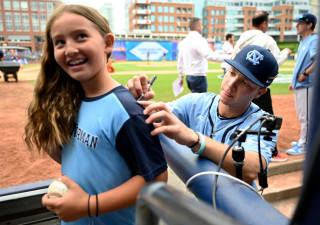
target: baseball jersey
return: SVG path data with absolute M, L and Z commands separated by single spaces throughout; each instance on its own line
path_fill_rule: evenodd
M 65 144 L 62 150 L 62 173 L 70 177 L 84 189 L 88 194 L 92 195 L 102 193 L 117 187 L 136 175 L 142 175 L 146 181 L 151 181 L 167 169 L 167 165 L 164 156 L 158 137 L 149 135 L 154 127 L 145 123 L 146 116 L 142 113 L 144 108 L 138 104 L 130 92 L 122 86 L 118 86 L 109 92 L 101 96 L 92 98 L 84 98 L 82 102 L 73 128 L 71 134 L 71 144 Z M 135 212 L 135 206 L 94 217 L 94 224 L 117 224 L 121 225 L 130 224 L 134 224 Z M 69 224 L 89 224 L 89 218 L 82 218 Z
M 220 96 L 213 93 L 192 93 L 182 97 L 179 99 L 169 103 L 167 103 L 171 111 L 188 127 L 209 137 L 211 136 L 212 128 L 214 128 L 214 134 L 213 139 L 219 142 L 229 145 L 233 140 L 230 139 L 231 135 L 238 129 L 245 129 L 250 125 L 258 118 L 264 114 L 268 114 L 257 106 L 252 102 L 245 113 L 238 117 L 234 118 L 223 118 L 218 116 L 218 104 L 220 100 Z M 277 135 L 272 137 L 273 141 L 268 141 L 261 139 L 261 154 L 265 159 L 268 166 L 271 155 L 271 150 L 275 148 L 275 144 L 279 133 L 275 132 Z M 242 145 L 246 151 L 253 151 L 258 152 L 258 139 L 257 135 L 248 134 L 246 140 Z M 258 130 L 260 123 L 256 123 L 250 130 Z M 210 123 L 209 112 L 212 120 Z M 211 124 L 212 121 L 213 126 Z
M 298 75 L 302 74 L 307 68 L 311 66 L 311 65 L 315 59 L 317 51 L 318 35 L 314 34 L 312 34 L 307 37 L 301 41 L 298 50 L 296 62 L 293 73 L 292 86 L 293 89 L 310 87 L 312 84 L 312 78 L 314 75 L 315 71 L 313 72 L 300 83 L 298 81 Z

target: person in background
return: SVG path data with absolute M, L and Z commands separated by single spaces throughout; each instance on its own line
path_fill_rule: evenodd
M 218 165 L 226 150 L 233 140 L 230 139 L 231 135 L 238 129 L 245 129 L 257 119 L 268 113 L 264 111 L 251 101 L 266 93 L 268 87 L 276 77 L 278 73 L 278 65 L 273 55 L 266 49 L 255 45 L 244 47 L 233 60 L 225 60 L 231 67 L 223 78 L 219 95 L 212 93 L 190 93 L 174 101 L 165 104 L 146 101 L 139 101 L 139 103 L 146 107 L 143 113 L 151 115 L 145 122 L 154 124 L 155 128 L 150 134 L 155 135 L 162 133 L 180 144 L 188 146 L 194 154 L 202 155 Z M 248 183 L 252 183 L 257 177 L 260 167 L 258 149 L 258 136 L 250 134 L 242 145 L 245 150 L 245 162 L 243 168 L 243 180 Z M 145 100 L 154 98 L 154 92 L 148 88 L 148 78 L 145 74 L 128 81 L 126 86 L 137 99 L 143 92 Z M 261 138 L 261 142 L 262 166 L 265 172 L 271 158 L 271 151 L 275 146 L 278 135 L 278 131 L 273 140 L 265 140 Z M 231 175 L 235 175 L 235 168 L 233 164 L 232 153 L 231 150 L 227 155 L 221 167 Z M 259 121 L 250 129 L 257 130 L 260 124 Z
M 3 61 L 4 59 L 4 55 L 2 49 L 0 49 L 0 61 Z
M 302 14 L 294 21 L 297 22 L 296 29 L 297 27 L 297 32 L 301 37 L 302 39 L 299 46 L 296 60 L 296 64 L 293 73 L 292 83 L 288 86 L 290 91 L 294 91 L 295 99 L 295 106 L 301 127 L 300 138 L 297 142 L 292 142 L 292 147 L 285 152 L 292 155 L 297 155 L 305 153 L 305 148 L 308 142 L 308 133 L 310 118 L 312 98 L 313 89 L 312 85 L 313 81 L 313 77 L 318 75 L 314 73 L 315 59 L 317 55 L 317 51 L 318 35 L 314 33 L 314 30 L 317 22 L 317 18 L 313 14 L 309 13 Z
M 290 48 L 286 48 L 281 51 L 278 47 L 276 41 L 270 36 L 266 32 L 268 29 L 270 20 L 268 12 L 264 11 L 259 11 L 253 16 L 252 21 L 252 29 L 242 33 L 234 48 L 234 55 L 239 54 L 240 50 L 249 45 L 257 45 L 265 48 L 269 50 L 273 54 L 277 61 L 280 67 L 286 60 L 291 52 Z M 265 111 L 271 114 L 274 114 L 273 109 L 271 95 L 271 90 L 268 88 L 266 93 L 259 98 L 256 98 L 252 101 Z M 279 153 L 276 146 L 273 152 L 271 161 L 278 162 L 282 162 L 287 160 L 289 156 L 285 153 Z
M 229 33 L 225 36 L 226 40 L 224 43 L 222 48 L 223 54 L 230 55 L 232 55 L 234 52 L 233 41 L 234 43 L 234 35 L 230 33 Z M 221 65 L 221 66 L 223 69 L 223 74 L 225 74 L 228 70 L 230 66 L 225 62 L 224 61 Z
M 98 11 L 90 7 L 79 5 L 70 5 L 60 4 L 55 10 L 47 22 L 41 67 L 35 87 L 34 97 L 28 109 L 28 119 L 25 128 L 25 142 L 30 150 L 44 151 L 61 165 L 62 181 L 68 187 L 68 191 L 63 197 L 56 199 L 50 199 L 46 193 L 42 198 L 42 203 L 48 210 L 57 214 L 63 223 L 84 225 L 93 224 L 110 224 L 115 225 L 134 224 L 135 218 L 135 205 L 138 194 L 146 182 L 154 180 L 161 181 L 167 181 L 167 164 L 158 137 L 149 135 L 154 127 L 145 123 L 147 116 L 143 115 L 143 109 L 128 90 L 112 78 L 108 72 L 106 63 L 112 52 L 114 41 L 108 22 Z
M 189 25 L 190 31 L 186 38 L 181 41 L 178 47 L 179 50 L 177 66 L 180 79 L 180 84 L 182 87 L 184 80 L 184 74 L 186 74 L 186 79 L 188 87 L 192 93 L 198 93 L 207 92 L 208 85 L 207 80 L 208 63 L 207 60 L 219 62 L 223 62 L 224 59 L 230 59 L 232 55 L 225 55 L 214 52 L 212 50 L 209 46 L 207 40 L 202 37 L 202 33 L 203 29 L 202 20 L 196 17 L 192 17 L 189 21 Z

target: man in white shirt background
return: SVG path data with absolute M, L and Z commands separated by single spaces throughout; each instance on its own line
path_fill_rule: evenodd
M 276 41 L 270 36 L 266 33 L 270 21 L 269 13 L 265 11 L 259 11 L 253 16 L 252 21 L 252 29 L 242 33 L 234 48 L 234 55 L 237 55 L 240 51 L 240 50 L 249 45 L 257 45 L 263 47 L 267 49 L 272 53 L 275 58 L 277 62 L 279 67 L 286 61 L 291 51 L 289 48 L 286 48 L 281 51 L 277 45 Z M 273 111 L 271 95 L 270 89 L 268 88 L 266 93 L 258 98 L 256 98 L 252 101 L 265 111 L 271 114 L 274 114 Z M 272 157 L 271 161 L 286 161 L 288 158 L 287 154 L 283 153 L 278 153 L 277 148 L 272 152 Z
M 224 43 L 222 48 L 223 54 L 230 55 L 232 55 L 234 52 L 234 45 L 233 47 L 234 41 L 234 35 L 230 33 L 228 33 L 225 37 L 226 41 Z M 228 70 L 230 66 L 230 65 L 225 62 L 224 61 L 221 65 L 221 66 L 223 69 L 223 74 L 225 74 Z
M 180 84 L 182 87 L 184 80 L 184 74 L 186 74 L 186 79 L 188 87 L 193 93 L 198 93 L 207 92 L 208 85 L 207 80 L 208 63 L 207 60 L 219 62 L 223 62 L 224 59 L 231 59 L 231 55 L 225 55 L 214 52 L 210 47 L 206 39 L 202 37 L 202 33 L 203 29 L 202 20 L 196 17 L 191 17 L 189 23 L 190 31 L 186 38 L 180 42 L 178 47 L 179 51 L 178 56 L 178 71 L 180 79 Z

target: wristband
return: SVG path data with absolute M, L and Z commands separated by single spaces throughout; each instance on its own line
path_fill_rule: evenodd
M 308 76 L 310 75 L 306 73 L 306 70 L 305 72 L 304 70 L 303 75 L 307 77 Z
M 98 210 L 99 206 L 98 201 L 98 194 L 96 194 L 96 217 L 98 217 Z
M 196 134 L 198 138 L 197 141 L 192 145 L 187 147 L 192 148 L 199 144 L 200 138 L 198 133 L 194 131 Z
M 88 216 L 91 217 L 90 208 L 90 197 L 91 197 L 89 193 L 88 202 Z
M 198 151 L 194 151 L 192 150 L 193 153 L 196 154 L 200 155 L 204 150 L 205 146 L 205 139 L 203 135 L 201 133 L 197 132 L 196 132 L 199 138 L 200 135 L 201 139 L 201 145 Z

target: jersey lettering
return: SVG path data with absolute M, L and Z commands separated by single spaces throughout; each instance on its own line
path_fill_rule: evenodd
M 85 145 L 90 148 L 95 148 L 97 147 L 97 143 L 99 139 L 99 137 L 93 135 L 89 133 L 88 133 L 80 128 L 77 123 L 75 123 L 72 129 L 71 134 L 75 139 L 79 141 Z

